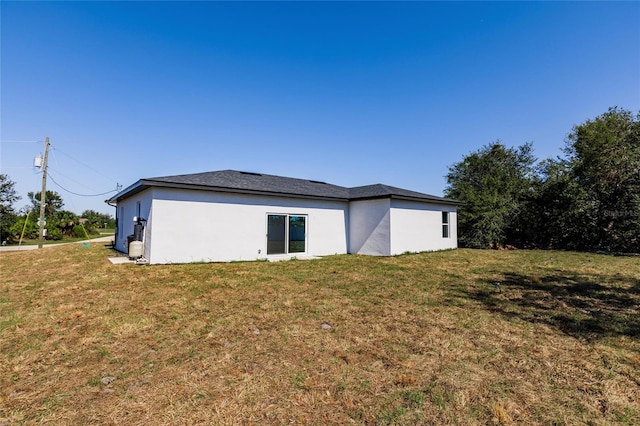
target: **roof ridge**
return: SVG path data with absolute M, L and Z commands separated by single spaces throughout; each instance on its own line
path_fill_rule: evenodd
M 142 179 L 114 196 L 113 200 L 121 199 L 132 193 L 138 192 L 153 186 L 162 186 L 188 189 L 217 190 L 228 192 L 233 192 L 328 199 L 337 199 L 346 201 L 382 198 L 395 198 L 422 201 L 438 201 L 446 203 L 458 203 L 454 200 L 380 183 L 353 187 L 347 187 L 318 180 L 289 177 L 256 172 L 247 172 L 231 169 L 212 171 L 147 178 Z

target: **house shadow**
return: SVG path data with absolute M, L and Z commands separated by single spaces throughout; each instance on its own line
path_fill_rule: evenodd
M 592 340 L 610 336 L 627 336 L 636 338 L 640 337 L 640 280 L 620 274 L 613 275 L 583 276 L 570 274 L 565 271 L 556 270 L 547 275 L 531 277 L 515 273 L 502 273 L 496 272 L 494 276 L 501 276 L 496 280 L 481 279 L 463 290 L 467 296 L 480 302 L 490 311 L 508 318 L 516 318 L 533 323 L 546 324 L 574 337 Z

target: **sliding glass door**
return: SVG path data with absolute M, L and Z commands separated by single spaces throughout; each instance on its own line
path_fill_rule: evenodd
M 286 215 L 268 215 L 267 234 L 267 254 L 282 254 L 286 253 Z
M 306 216 L 298 215 L 268 215 L 267 220 L 267 254 L 306 253 Z
M 304 253 L 306 250 L 305 244 L 306 234 L 306 216 L 288 216 L 288 253 Z

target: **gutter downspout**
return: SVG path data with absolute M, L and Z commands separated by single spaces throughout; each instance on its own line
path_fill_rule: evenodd
M 115 204 L 112 204 L 111 200 L 105 200 L 105 203 L 112 207 L 114 207 L 116 211 L 115 214 L 115 230 L 113 243 L 113 247 L 115 248 L 117 243 L 118 236 L 119 222 L 117 205 L 117 201 Z

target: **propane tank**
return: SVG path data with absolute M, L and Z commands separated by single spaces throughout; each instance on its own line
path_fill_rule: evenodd
M 129 249 L 128 254 L 129 258 L 138 258 L 142 256 L 143 254 L 143 243 L 140 241 L 132 241 L 129 245 Z

